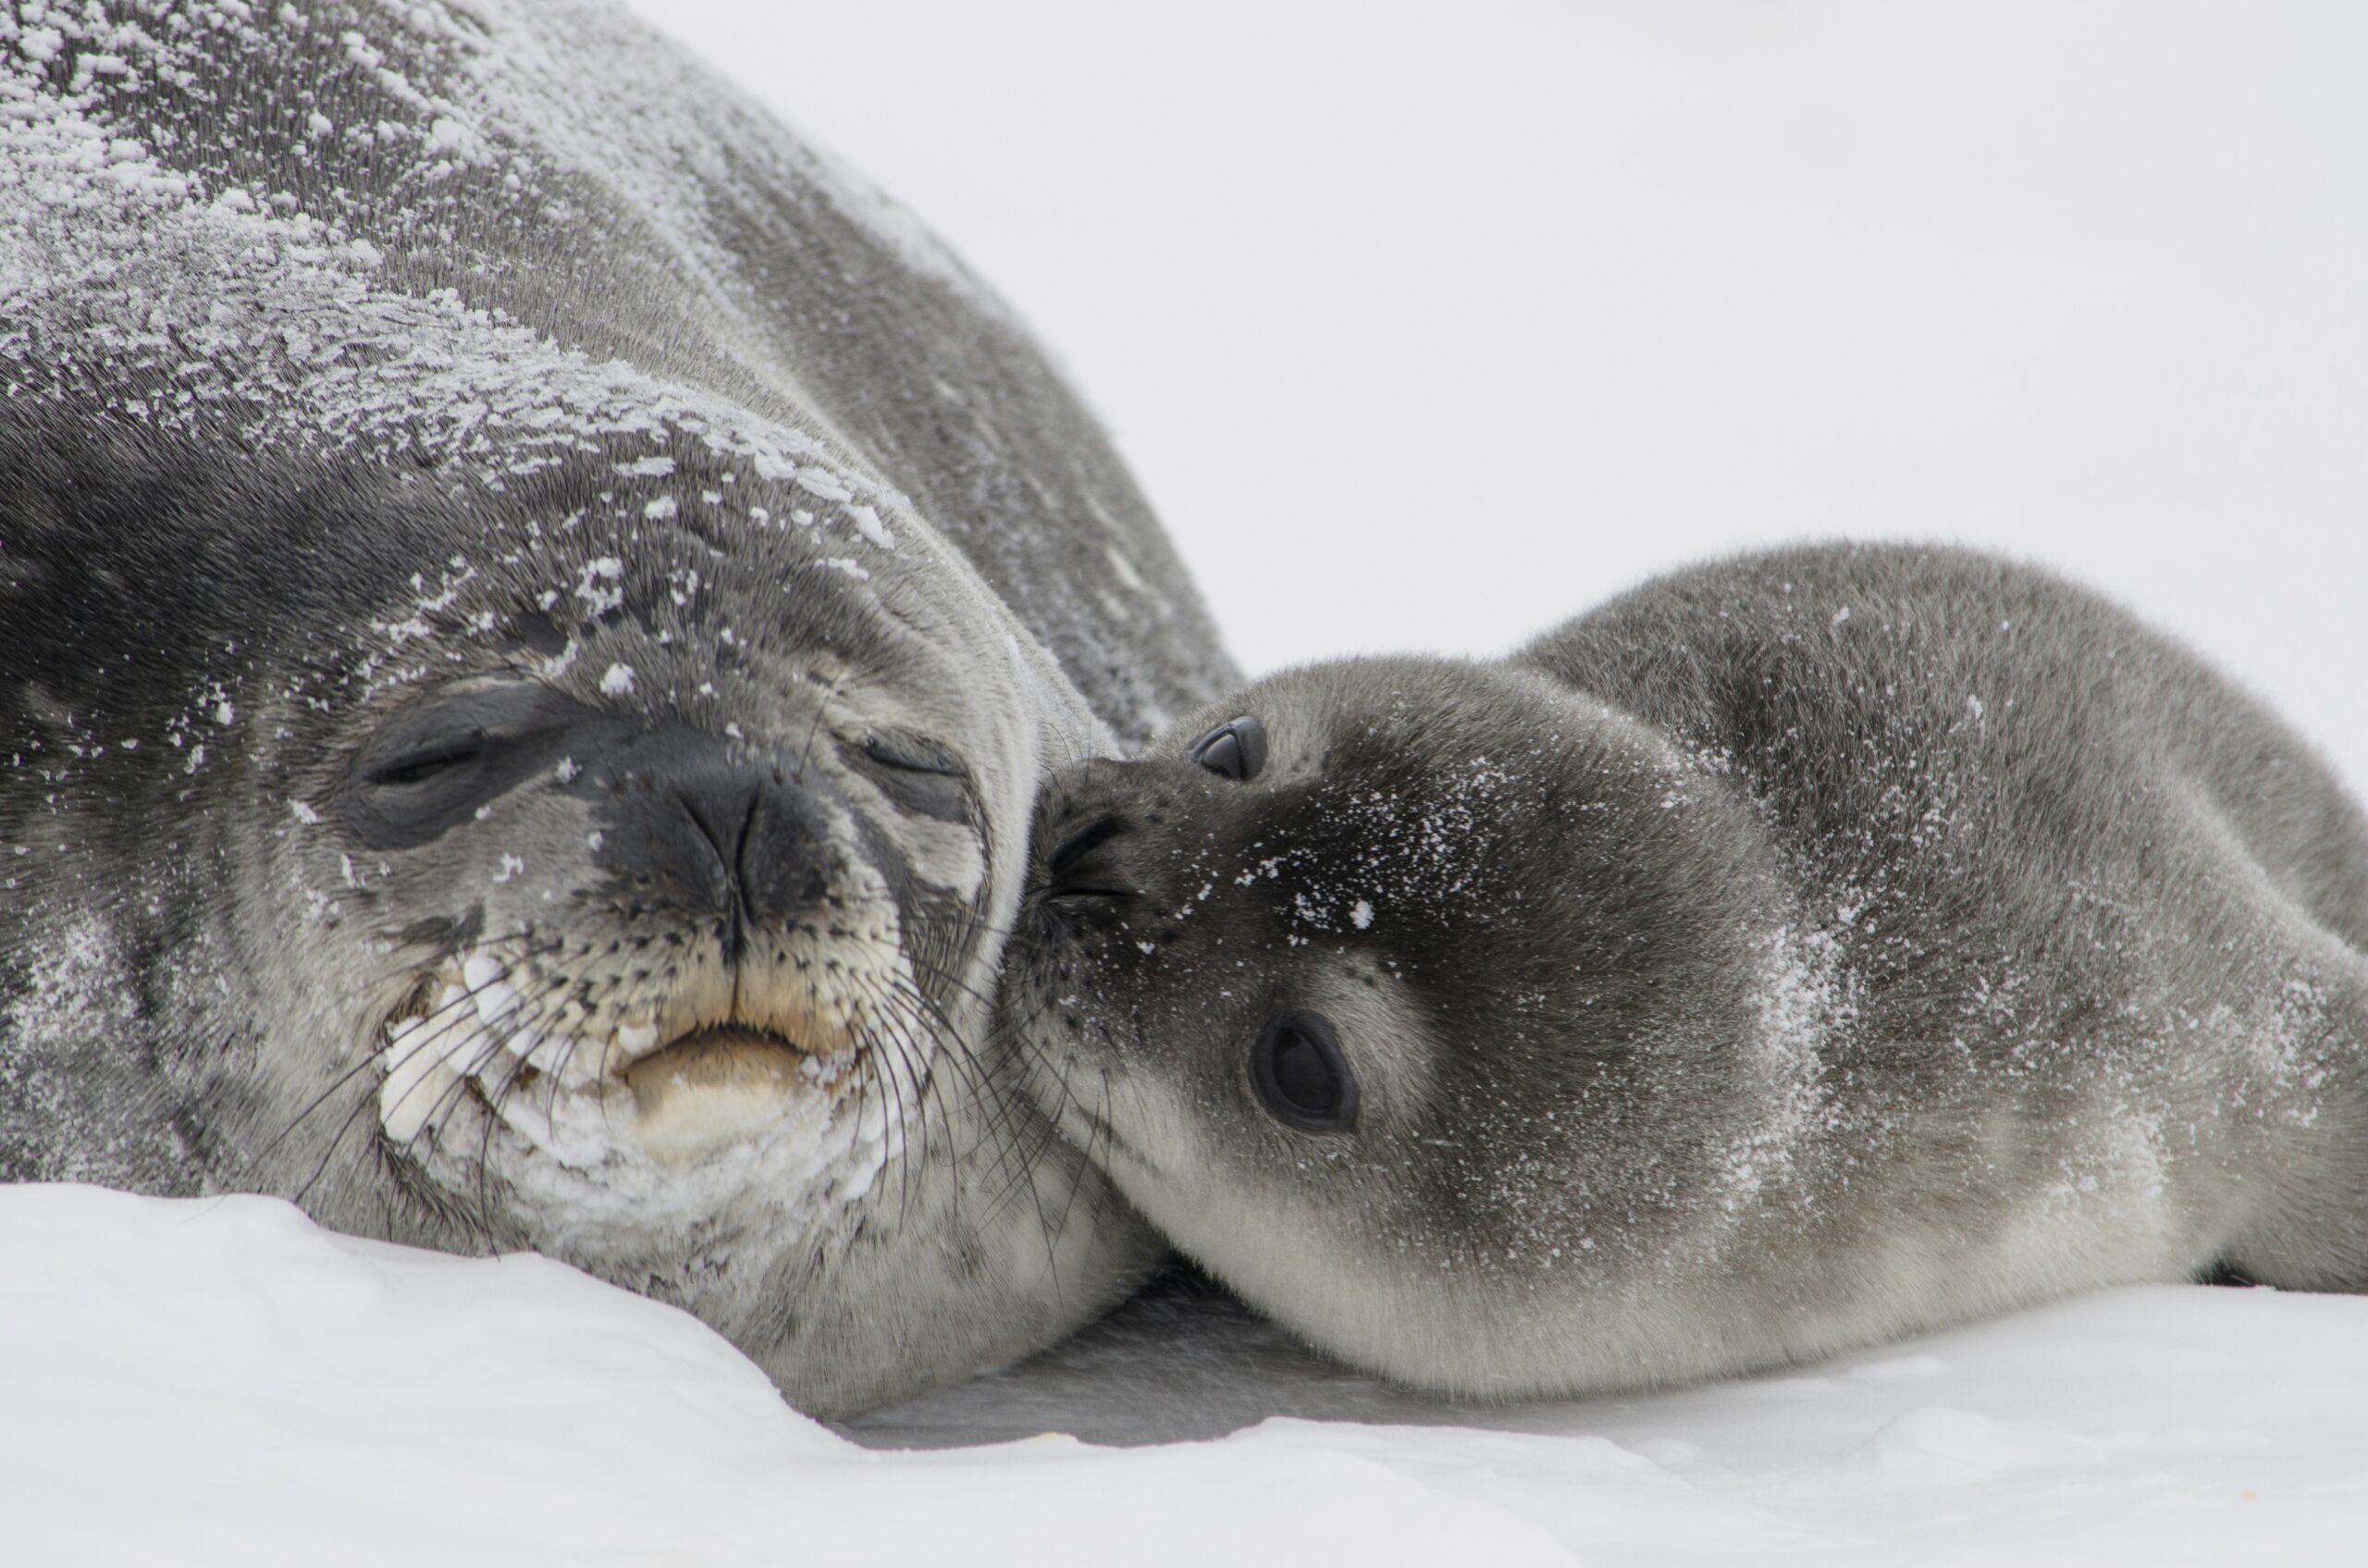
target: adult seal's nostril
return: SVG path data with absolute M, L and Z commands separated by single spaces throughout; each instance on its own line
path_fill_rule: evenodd
M 764 768 L 748 807 L 736 860 L 747 918 L 760 924 L 782 922 L 825 903 L 831 895 L 826 865 L 829 819 L 839 799 L 819 774 L 810 770 L 803 780 Z
M 614 825 L 604 831 L 598 861 L 635 900 L 671 904 L 701 920 L 714 919 L 729 962 L 751 930 L 781 923 L 826 896 L 829 803 L 818 774 L 797 783 L 762 760 L 749 761 L 710 737 L 672 731 L 637 747 L 639 764 L 618 772 L 606 809 Z
M 725 965 L 736 964 L 746 938 L 746 927 L 758 918 L 749 904 L 745 861 L 750 826 L 759 807 L 757 791 L 727 774 L 712 781 L 714 787 L 705 793 L 678 790 L 676 799 L 708 844 L 722 879 L 717 899 L 724 918 L 718 932 Z M 731 797 L 736 787 L 745 799 L 736 801 Z

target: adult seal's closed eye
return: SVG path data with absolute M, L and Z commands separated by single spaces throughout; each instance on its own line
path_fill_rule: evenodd
M 1143 1228 L 1012 1089 L 985 1022 L 1039 777 L 1051 763 L 1138 741 L 1229 678 L 1192 591 L 1109 448 L 996 301 L 908 219 L 611 9 L 477 4 L 59 7 L 18 28 L 0 76 L 0 1177 L 284 1194 L 339 1228 L 453 1249 L 533 1247 L 693 1309 L 736 1340 L 809 1411 L 856 1410 L 1008 1360 L 1101 1310 L 1157 1250 Z
M 1320 1349 L 1405 1382 L 1452 1394 L 1523 1398 L 1677 1381 L 1807 1358 L 2095 1286 L 2190 1278 L 2218 1269 L 2295 1289 L 2362 1289 L 2368 1278 L 2368 836 L 2337 782 L 2272 715 L 2175 645 L 2094 596 L 2032 570 L 1952 550 L 1834 547 L 1754 557 L 1660 578 L 1493 664 L 1382 658 L 1288 672 L 1206 709 L 1137 762 L 1093 761 L 1057 775 L 1040 809 L 1042 857 L 1006 984 L 1039 1100 L 1186 1252 Z M 1211 738 L 1256 727 L 1259 766 Z

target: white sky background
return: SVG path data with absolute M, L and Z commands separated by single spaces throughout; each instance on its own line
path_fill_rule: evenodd
M 2368 784 L 2368 684 L 2359 679 L 2368 567 L 2368 8 L 2350 3 L 1990 3 L 1929 6 L 1733 0 L 1326 4 L 640 0 L 638 8 L 919 213 L 1028 316 L 1114 431 L 1249 670 L 1365 649 L 1497 653 L 1657 570 L 1734 548 L 1819 536 L 1949 538 L 2037 557 L 2105 588 L 2211 651 Z

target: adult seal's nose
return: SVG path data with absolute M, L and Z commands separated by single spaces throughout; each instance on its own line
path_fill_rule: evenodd
M 828 818 L 818 775 L 707 737 L 676 732 L 635 747 L 634 765 L 618 771 L 610 805 L 615 825 L 605 832 L 598 860 L 641 902 L 672 905 L 698 919 L 713 919 L 725 962 L 735 961 L 749 931 L 778 924 L 828 896 Z

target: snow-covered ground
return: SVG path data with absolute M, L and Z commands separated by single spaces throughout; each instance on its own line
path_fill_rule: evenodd
M 1887 5 L 1699 0 L 1324 6 L 646 0 L 645 11 L 919 211 L 1038 326 L 1115 427 L 1249 667 L 1380 647 L 1494 651 L 1667 563 L 1805 534 L 1953 537 L 2037 555 L 2116 592 L 2235 668 L 2368 784 L 2361 599 L 2368 575 L 2368 10 L 2347 3 Z M 1137 1315 L 1034 1368 L 882 1418 L 870 1442 L 1068 1428 L 1098 1437 L 1235 1434 L 1119 1451 L 1057 1438 L 907 1454 L 858 1446 L 787 1411 L 753 1367 L 688 1318 L 536 1260 L 457 1261 L 333 1237 L 263 1200 L 167 1204 L 73 1189 L 0 1189 L 0 1562 L 44 1564 L 1184 1562 L 2051 1563 L 2360 1561 L 2368 1545 L 2368 1301 L 2168 1287 L 2089 1298 L 1796 1373 L 1646 1399 L 1475 1414 L 1400 1401 L 1214 1308 Z
M 1090 1355 L 1005 1401 L 1015 1413 L 1062 1406 L 1190 1425 L 1196 1409 L 1230 1422 L 1260 1409 L 1367 1414 L 1366 1423 L 1276 1418 L 1216 1440 L 1117 1449 L 1054 1437 L 925 1453 L 861 1449 L 788 1411 L 756 1368 L 691 1318 L 533 1257 L 463 1261 L 331 1235 L 274 1200 L 144 1200 L 82 1187 L 0 1188 L 0 1560 L 20 1564 L 485 1565 L 976 1564 L 1511 1564 L 2325 1563 L 2357 1562 L 2368 1516 L 2368 1302 L 2170 1286 L 2113 1292 L 1782 1376 L 1643 1400 L 1503 1412 L 1500 1427 L 1404 1424 L 1429 1413 L 1264 1348 L 1248 1355 L 1215 1340 L 1257 1336 L 1231 1319 L 1206 1320 L 1166 1364 L 1128 1375 L 1141 1344 L 1097 1367 Z

